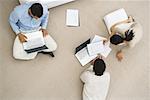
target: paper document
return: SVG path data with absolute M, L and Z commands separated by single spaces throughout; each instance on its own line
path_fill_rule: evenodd
M 90 42 L 92 43 L 101 42 L 99 41 L 108 40 L 106 38 L 96 35 L 95 35 L 92 41 Z
M 75 26 L 75 27 L 79 26 L 79 11 L 75 9 L 67 9 L 66 20 L 66 25 L 69 26 Z
M 102 52 L 104 52 L 104 48 L 103 41 L 98 41 L 100 42 L 92 43 L 87 45 L 89 55 L 91 56 L 99 54 Z
M 97 55 L 91 56 L 90 56 L 86 47 L 84 48 L 75 54 L 75 55 L 80 63 L 81 63 L 82 66 L 86 65 L 88 63 L 92 60 L 97 57 Z
M 83 66 L 87 64 L 91 61 L 96 58 L 98 54 L 100 54 L 104 57 L 106 58 L 109 54 L 111 52 L 111 48 L 109 47 L 110 43 L 110 42 L 105 43 L 105 45 L 103 44 L 103 40 L 106 40 L 106 38 L 96 35 L 95 35 L 91 43 L 88 43 L 87 46 L 86 46 L 75 54 L 76 57 L 81 64 Z M 79 45 L 76 49 L 79 47 L 80 47 Z M 85 41 L 84 43 L 86 43 Z
M 45 45 L 45 41 L 44 40 L 42 31 L 38 31 L 36 32 L 35 32 L 24 34 L 27 38 L 27 42 L 24 42 L 23 45 L 24 49 L 27 50 L 35 48 L 40 47 Z
M 103 40 L 108 40 L 106 38 L 96 35 L 95 35 L 90 45 L 91 45 L 94 43 L 95 43 L 99 44 L 100 43 L 100 45 L 98 46 L 94 45 L 96 46 L 93 45 L 93 49 L 94 49 L 97 51 L 97 52 L 94 52 L 94 50 L 92 52 L 92 50 L 87 52 L 89 52 L 89 54 L 93 55 L 91 54 L 96 54 L 98 52 L 98 53 L 102 55 L 102 56 L 106 58 L 108 56 L 112 49 L 108 46 L 110 46 L 110 41 L 108 41 L 107 44 L 106 42 L 104 46 L 103 44 Z M 100 46 L 102 47 L 99 47 Z M 98 43 L 98 42 L 99 42 L 99 43 Z M 92 46 L 91 46 L 91 47 L 92 47 Z

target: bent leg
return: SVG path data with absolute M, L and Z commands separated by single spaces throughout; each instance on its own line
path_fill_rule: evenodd
M 45 50 L 42 51 L 47 52 L 52 52 L 56 50 L 57 49 L 57 45 L 54 39 L 49 35 L 45 36 L 47 37 L 44 37 L 45 42 L 47 47 L 49 48 Z
M 35 58 L 37 54 L 37 52 L 32 53 L 28 54 L 29 53 L 25 52 L 23 46 L 18 37 L 19 36 L 17 36 L 14 42 L 13 51 L 13 56 L 15 59 L 24 60 L 30 60 Z

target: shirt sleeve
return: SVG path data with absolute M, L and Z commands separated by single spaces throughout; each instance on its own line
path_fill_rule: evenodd
M 42 29 L 46 29 L 48 23 L 49 13 L 48 11 L 47 11 L 41 22 L 41 27 Z
M 81 74 L 80 78 L 83 83 L 88 83 L 89 79 L 90 79 L 91 73 L 90 71 L 85 71 Z
M 19 28 L 17 24 L 18 20 L 19 20 L 18 16 L 14 10 L 13 13 L 12 11 L 9 18 L 9 22 L 13 30 L 16 34 L 19 34 L 20 33 Z

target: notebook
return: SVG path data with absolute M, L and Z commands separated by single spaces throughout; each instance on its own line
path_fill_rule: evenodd
M 112 26 L 113 25 L 117 23 L 128 19 L 128 16 L 125 10 L 126 9 L 120 8 L 122 9 L 119 9 L 106 15 L 105 17 L 104 15 L 104 21 L 108 30 L 109 34 L 111 34 L 110 29 Z
M 35 32 L 24 34 L 27 38 L 27 42 L 24 42 L 23 44 L 24 50 L 28 53 L 36 52 L 42 50 L 47 49 L 47 46 L 46 48 L 45 43 L 42 31 L 37 31 Z
M 111 51 L 112 49 L 109 47 L 110 43 L 108 40 L 107 44 L 106 42 L 104 46 L 103 41 L 108 39 L 105 38 L 97 35 L 95 35 L 91 43 L 92 44 L 90 44 L 87 46 L 88 48 L 89 55 L 99 54 L 106 58 L 107 58 L 107 57 Z
M 84 66 L 89 63 L 89 62 L 97 57 L 97 55 L 90 56 L 86 47 L 84 47 L 84 48 L 80 50 L 80 51 L 75 54 L 76 57 L 82 66 Z
M 97 54 L 101 54 L 99 53 L 104 52 L 105 49 L 104 48 L 103 41 L 99 41 L 99 42 L 92 43 L 87 45 L 88 52 L 90 56 L 96 55 Z
M 77 47 L 76 46 L 75 55 L 76 57 L 82 66 L 84 66 L 92 60 L 97 57 L 97 55 L 91 56 L 89 54 L 87 49 L 87 45 L 90 43 L 90 39 L 87 40 L 83 43 Z
M 79 26 L 79 11 L 75 9 L 67 9 L 66 20 L 66 25 L 69 26 L 74 26 L 75 27 Z

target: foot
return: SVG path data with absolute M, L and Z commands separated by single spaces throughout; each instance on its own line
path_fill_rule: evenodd
M 49 54 L 51 57 L 55 57 L 53 53 L 54 52 L 48 52 L 40 51 L 42 52 L 38 52 L 44 54 Z
M 53 52 L 48 53 L 53 57 L 55 57 L 53 53 Z

